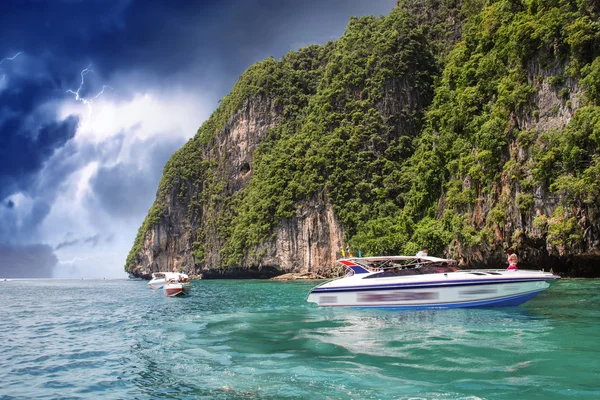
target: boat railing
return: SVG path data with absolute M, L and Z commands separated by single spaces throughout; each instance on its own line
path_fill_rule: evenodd
M 393 260 L 388 260 L 381 262 L 361 262 L 356 259 L 356 263 L 372 271 L 381 271 L 397 269 L 408 269 L 428 267 L 435 266 L 454 266 L 456 263 L 445 261 L 436 261 L 417 259 L 411 260 L 406 260 L 406 262 L 400 262 Z

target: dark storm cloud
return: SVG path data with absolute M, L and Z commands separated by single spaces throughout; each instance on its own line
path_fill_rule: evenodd
M 47 278 L 51 277 L 54 269 L 58 262 L 57 258 L 54 254 L 50 246 L 38 244 L 34 245 L 16 245 L 0 243 L 0 278 Z
M 89 199 L 113 217 L 139 220 L 140 215 L 144 215 L 151 206 L 165 163 L 174 151 L 181 147 L 186 140 L 182 137 L 172 137 L 163 135 L 149 138 L 145 140 L 137 140 L 133 145 L 133 150 L 131 156 L 132 162 L 122 162 L 110 167 L 101 167 L 89 181 L 95 198 Z
M 3 12 L 0 18 L 0 36 L 12 39 L 0 45 L 0 50 L 9 55 L 16 51 L 25 51 L 38 57 L 44 55 L 53 62 L 53 69 L 62 68 L 65 73 L 57 75 L 71 78 L 90 62 L 107 77 L 120 72 L 136 70 L 145 71 L 163 79 L 178 75 L 186 82 L 210 78 L 215 82 L 225 82 L 219 90 L 228 90 L 239 74 L 254 62 L 269 56 L 280 57 L 297 44 L 322 43 L 341 34 L 351 15 L 388 14 L 396 0 L 266 0 L 188 1 L 141 0 L 35 1 L 12 0 L 3 2 Z
M 61 82 L 53 77 L 48 71 L 41 69 L 39 64 L 32 66 L 33 61 L 25 55 L 20 55 L 9 62 L 5 62 L 1 65 L 4 76 L 0 90 L 0 201 L 16 191 L 28 191 L 35 180 L 36 175 L 52 155 L 74 137 L 78 124 L 78 117 L 70 116 L 63 120 L 57 120 L 56 113 L 55 99 L 65 95 Z
M 48 121 L 35 132 L 25 131 L 22 126 L 23 119 L 14 118 L 0 125 L 0 200 L 4 198 L 15 190 L 23 190 L 34 174 L 38 172 L 46 161 L 52 156 L 57 149 L 63 146 L 69 140 L 74 137 L 77 127 L 78 119 L 74 117 L 69 117 L 63 121 Z

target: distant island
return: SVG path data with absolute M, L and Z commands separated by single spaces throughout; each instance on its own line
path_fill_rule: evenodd
M 540 0 L 401 0 L 388 16 L 352 18 L 340 40 L 292 51 L 278 61 L 270 57 L 250 67 L 199 130 L 166 164 L 155 202 L 140 228 L 124 268 L 134 276 L 148 276 L 150 272 L 176 269 L 185 273 L 227 277 L 265 277 L 292 272 L 331 276 L 338 273 L 335 260 L 343 255 L 413 255 L 425 245 L 430 255 L 452 258 L 469 267 L 506 267 L 506 248 L 516 249 L 522 268 L 544 269 L 573 276 L 600 276 L 600 10 L 598 2 L 566 0 L 551 2 Z

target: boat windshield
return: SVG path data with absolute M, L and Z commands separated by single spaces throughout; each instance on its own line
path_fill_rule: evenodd
M 388 268 L 378 273 L 369 275 L 363 279 L 377 278 L 392 277 L 398 276 L 419 275 L 439 273 L 444 273 L 453 272 L 457 271 L 457 268 L 446 264 L 445 262 L 441 264 L 432 264 L 424 266 L 398 267 L 394 267 Z

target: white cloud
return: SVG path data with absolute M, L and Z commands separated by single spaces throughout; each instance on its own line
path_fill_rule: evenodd
M 80 116 L 80 125 L 72 142 L 76 149 L 69 154 L 57 154 L 58 160 L 51 160 L 40 175 L 52 174 L 52 165 L 64 161 L 64 157 L 80 157 L 87 154 L 89 159 L 80 160 L 79 165 L 62 183 L 51 210 L 39 229 L 41 241 L 57 246 L 71 231 L 70 240 L 100 234 L 100 240 L 93 246 L 80 240 L 77 244 L 55 250 L 60 261 L 54 272 L 56 277 L 94 277 L 99 278 L 124 277 L 123 266 L 138 229 L 148 209 L 136 210 L 137 218 L 125 218 L 110 213 L 110 209 L 100 207 L 102 199 L 97 197 L 91 183 L 100 170 L 117 173 L 125 168 L 131 181 L 131 174 L 140 173 L 140 184 L 155 182 L 150 191 L 140 191 L 140 195 L 150 196 L 141 203 L 151 205 L 162 170 L 162 165 L 151 172 L 153 158 L 159 146 L 173 146 L 174 138 L 179 137 L 182 143 L 193 135 L 212 110 L 207 106 L 210 102 L 200 96 L 192 95 L 181 90 L 135 93 L 128 99 L 114 100 L 116 93 L 108 92 L 94 101 L 90 110 L 86 105 L 69 100 L 63 102 L 60 108 L 59 119 L 74 114 Z M 157 175 L 148 177 L 149 172 Z M 143 150 L 140 145 L 148 145 Z
M 59 117 L 63 119 L 72 114 L 80 115 L 80 124 L 76 138 L 83 139 L 90 139 L 99 142 L 122 131 L 136 131 L 135 138 L 146 138 L 160 132 L 174 132 L 188 138 L 193 136 L 200 125 L 211 113 L 210 103 L 204 97 L 179 89 L 165 91 L 161 90 L 153 91 L 138 92 L 128 99 L 114 99 L 114 93 L 107 91 L 89 106 L 70 100 L 64 102 L 60 108 Z

